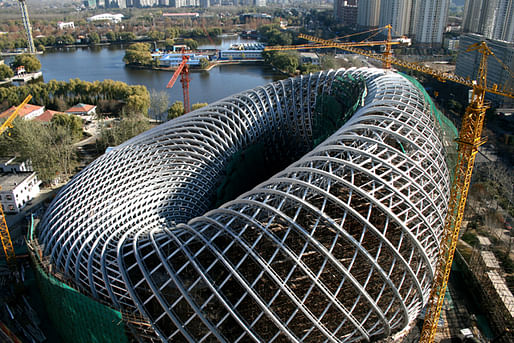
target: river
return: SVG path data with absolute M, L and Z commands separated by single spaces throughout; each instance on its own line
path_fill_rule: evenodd
M 73 78 L 90 81 L 109 79 L 120 81 L 133 85 L 145 85 L 148 90 L 165 91 L 169 94 L 170 104 L 177 100 L 183 100 L 181 84 L 178 80 L 172 89 L 166 89 L 166 86 L 173 73 L 166 71 L 140 70 L 126 68 L 122 60 L 125 52 L 123 45 L 102 47 L 70 48 L 49 51 L 37 56 L 41 62 L 43 75 L 45 82 L 53 79 L 66 81 Z M 190 104 L 201 102 L 211 103 L 228 96 L 254 87 L 287 77 L 275 71 L 270 66 L 256 65 L 226 65 L 216 67 L 208 71 L 190 72 Z M 233 43 L 244 42 L 253 42 L 234 36 L 221 38 L 221 42 L 216 45 L 208 44 L 200 45 L 199 48 L 211 48 L 226 49 Z

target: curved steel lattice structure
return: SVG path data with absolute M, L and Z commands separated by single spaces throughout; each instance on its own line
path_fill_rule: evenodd
M 380 338 L 403 329 L 416 316 L 427 299 L 432 278 L 449 194 L 449 175 L 438 127 L 421 92 L 401 75 L 378 69 L 343 69 L 287 79 L 235 95 L 161 125 L 126 142 L 98 159 L 81 172 L 61 191 L 47 211 L 38 229 L 39 239 L 55 270 L 64 274 L 76 288 L 123 311 L 143 314 L 162 341 L 220 342 L 323 342 L 347 342 Z M 233 155 L 261 142 L 266 148 L 266 156 L 277 156 L 282 159 L 309 151 L 282 171 L 237 198 L 209 211 Z M 330 94 L 337 76 L 363 80 L 363 98 L 353 116 L 337 131 L 316 147 L 312 147 L 312 125 L 319 94 Z

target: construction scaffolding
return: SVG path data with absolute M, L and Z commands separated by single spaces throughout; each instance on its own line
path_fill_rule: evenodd
M 481 249 L 488 249 L 483 244 L 481 248 L 478 244 L 473 250 L 469 263 L 470 269 L 479 286 L 483 305 L 486 307 L 488 316 L 499 342 L 505 343 L 514 342 L 514 297 L 508 287 L 504 278 L 501 276 L 502 270 L 498 261 L 492 251 Z

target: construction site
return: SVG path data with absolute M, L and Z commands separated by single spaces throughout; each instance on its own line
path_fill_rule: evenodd
M 487 239 L 481 236 L 467 261 L 458 253 L 454 259 L 474 163 L 480 145 L 487 102 L 485 93 L 514 98 L 512 90 L 486 83 L 487 59 L 491 52 L 485 43 L 470 47 L 482 55 L 478 79 L 471 80 L 392 57 L 392 46 L 406 41 L 391 39 L 390 30 L 387 41 L 348 44 L 299 34 L 313 45 L 272 47 L 267 50 L 338 48 L 382 61 L 383 68 L 354 68 L 323 71 L 278 81 L 227 97 L 190 113 L 186 55 L 167 86 L 171 87 L 181 74 L 186 114 L 153 128 L 113 148 L 75 175 L 58 193 L 39 220 L 32 216 L 26 237 L 27 256 L 50 321 L 65 342 L 272 342 L 443 341 L 442 337 L 472 338 L 474 331 L 457 331 L 443 307 L 452 263 L 471 279 L 488 309 L 495 342 L 514 342 L 514 302 Z M 459 130 L 441 113 L 421 84 L 413 77 L 390 69 L 394 65 L 470 87 L 472 94 Z M 9 271 L 19 283 L 22 274 L 2 211 L 0 233 Z M 28 331 L 33 341 L 46 341 L 33 310 L 26 300 L 18 311 L 35 324 L 18 330 Z M 7 342 L 22 342 L 0 321 L 0 337 Z M 361 50 L 360 46 L 385 45 L 384 54 Z M 1 127 L 0 134 L 12 125 L 16 112 Z M 7 313 L 14 320 L 14 312 L 7 306 Z M 414 330 L 421 317 L 424 325 Z

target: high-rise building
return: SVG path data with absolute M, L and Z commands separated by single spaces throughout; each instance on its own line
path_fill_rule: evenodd
M 465 4 L 464 11 L 464 16 L 463 23 L 462 27 L 464 32 L 479 32 L 480 23 L 482 7 L 486 1 L 482 0 L 467 0 Z
M 359 0 L 358 4 L 357 23 L 359 26 L 368 27 L 376 27 L 379 25 L 380 9 L 381 0 Z
M 431 46 L 441 46 L 443 41 L 443 34 L 445 30 L 450 2 L 450 0 L 428 0 L 424 1 L 415 1 L 411 15 L 411 30 L 410 34 L 415 40 L 418 43 Z
M 392 25 L 393 34 L 394 36 L 407 35 L 410 33 L 409 31 L 411 24 L 411 11 L 412 13 L 413 0 L 382 0 L 380 7 L 380 14 L 379 25 L 381 26 Z
M 496 9 L 495 16 L 495 21 L 493 25 L 492 36 L 491 38 L 510 42 L 514 41 L 514 0 L 500 0 Z
M 464 32 L 477 33 L 491 39 L 504 40 L 510 42 L 514 40 L 514 0 L 467 0 L 465 8 L 463 26 Z
M 469 33 L 461 36 L 460 38 L 458 58 L 456 64 L 456 74 L 463 77 L 468 77 L 473 80 L 476 79 L 479 66 L 482 55 L 477 51 L 466 51 L 469 46 L 473 44 L 485 41 L 496 57 L 511 70 L 514 70 L 514 43 L 505 41 L 486 38 L 485 36 L 473 33 Z M 514 88 L 514 81 L 509 72 L 503 68 L 502 64 L 495 57 L 489 57 L 487 65 L 487 84 L 491 87 L 496 83 L 501 90 L 505 85 L 508 90 Z M 488 93 L 487 97 L 492 100 L 496 105 L 509 106 L 514 106 L 514 100 Z
M 137 7 L 148 7 L 157 6 L 158 4 L 158 0 L 134 0 L 134 6 Z
M 354 26 L 357 24 L 358 2 L 357 0 L 334 0 L 334 15 L 337 22 L 345 26 Z
M 115 8 L 125 8 L 127 7 L 126 0 L 108 0 L 110 1 L 105 1 L 109 3 L 108 4 L 106 7 Z
M 96 5 L 96 0 L 85 0 L 83 3 L 85 4 L 83 5 L 89 8 L 96 8 L 97 4 Z

